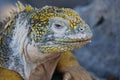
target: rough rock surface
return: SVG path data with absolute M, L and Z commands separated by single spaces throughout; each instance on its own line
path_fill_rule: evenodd
M 82 65 L 87 69 L 102 79 L 113 80 L 119 80 L 120 78 L 120 4 L 120 0 L 95 0 L 93 3 L 83 8 L 80 8 L 79 6 L 74 9 L 77 10 L 86 22 L 90 25 L 94 35 L 93 39 L 91 43 L 85 47 L 82 48 L 75 51 L 77 57 L 81 64 Z
M 66 0 L 19 0 L 20 1 L 25 4 L 29 4 L 33 6 L 33 7 L 37 7 L 38 8 L 39 7 L 40 8 L 46 5 L 52 6 L 63 7 L 73 8 L 77 5 L 83 5 L 81 6 L 86 5 L 88 4 L 92 1 L 94 0 L 68 0 L 70 1 Z M 18 0 L 0 0 L 1 1 L 0 6 L 8 3 L 12 3 L 13 4 L 17 2 Z

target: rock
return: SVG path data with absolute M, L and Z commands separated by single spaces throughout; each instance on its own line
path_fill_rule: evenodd
M 53 1 L 49 0 L 25 0 L 27 2 L 33 6 L 36 7 L 42 7 L 46 5 L 52 6 L 63 7 L 67 7 L 72 8 L 76 6 L 77 5 L 85 5 L 89 4 L 92 0 L 83 0 L 85 1 L 81 0 L 69 0 L 71 1 L 65 0 L 51 0 Z M 21 0 L 23 1 L 25 1 L 23 0 Z
M 120 80 L 120 40 L 120 4 L 120 0 L 95 0 L 93 3 L 87 6 L 83 7 L 83 8 L 79 6 L 74 9 L 79 12 L 81 16 L 90 26 L 93 31 L 93 35 L 94 35 L 91 43 L 85 47 L 82 48 L 75 51 L 73 51 L 76 55 L 78 59 L 81 64 L 82 65 L 91 72 L 102 79 L 109 79 L 111 80 L 111 77 L 115 77 L 114 78 L 113 80 L 118 80 L 118 77 Z
M 86 5 L 90 3 L 90 2 L 94 0 L 69 0 L 71 1 L 65 0 L 51 0 L 53 1 L 49 0 L 19 0 L 20 1 L 25 4 L 29 4 L 33 6 L 34 7 L 40 8 L 47 5 L 51 6 L 64 7 L 74 8 L 76 5 Z M 0 6 L 5 5 L 8 3 L 12 3 L 13 4 L 17 2 L 18 0 L 3 0 L 5 1 L 1 1 Z

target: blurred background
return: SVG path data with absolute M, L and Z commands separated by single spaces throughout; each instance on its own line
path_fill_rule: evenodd
M 70 1 L 66 0 L 19 0 L 23 3 L 26 4 L 30 4 L 35 7 L 40 8 L 46 5 L 48 5 L 60 7 L 64 7 L 71 8 L 77 11 L 80 15 L 86 22 L 90 27 L 92 29 L 94 37 L 93 35 L 93 37 L 92 42 L 83 47 L 83 48 L 72 51 L 75 55 L 79 61 L 82 66 L 86 69 L 92 74 L 96 77 L 97 77 L 101 80 L 120 80 L 120 0 L 68 0 Z M 0 0 L 0 7 L 8 4 L 9 3 L 14 4 L 18 1 L 16 0 Z

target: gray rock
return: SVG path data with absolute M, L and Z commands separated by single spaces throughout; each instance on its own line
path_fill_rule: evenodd
M 68 0 L 70 1 L 66 0 L 25 0 L 27 2 L 33 6 L 36 7 L 42 7 L 46 5 L 52 6 L 63 7 L 67 7 L 72 8 L 76 6 L 77 5 L 85 5 L 89 4 L 92 0 Z M 23 0 L 21 0 L 23 1 L 25 1 Z
M 86 5 L 93 1 L 94 0 L 68 0 L 70 1 L 66 0 L 19 0 L 20 1 L 25 4 L 29 4 L 33 6 L 34 7 L 40 8 L 46 5 L 51 6 L 64 7 L 73 8 L 77 5 L 82 5 L 80 6 Z M 18 0 L 0 0 L 0 6 L 5 5 L 8 3 L 12 3 L 13 4 L 17 2 Z
M 93 31 L 93 35 L 94 35 L 91 43 L 87 45 L 81 49 L 79 49 L 75 51 L 73 51 L 81 64 L 82 65 L 91 72 L 97 76 L 104 79 L 108 79 L 115 78 L 111 80 L 116 80 L 120 79 L 120 4 L 120 0 L 95 0 L 93 3 L 87 6 L 83 7 L 83 8 L 79 6 L 74 9 L 79 12 L 81 16 L 90 26 Z

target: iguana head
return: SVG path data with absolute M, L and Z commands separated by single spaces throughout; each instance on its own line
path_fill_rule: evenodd
M 78 48 L 79 48 L 85 44 L 89 42 L 92 37 L 92 33 L 89 27 L 80 17 L 76 12 L 71 9 L 65 8 L 59 8 L 51 6 L 46 6 L 39 10 L 39 9 L 32 13 L 30 20 L 31 28 L 30 34 L 29 34 L 31 42 L 35 43 L 35 45 L 39 48 L 41 52 L 46 53 L 51 53 L 62 52 L 72 50 Z

